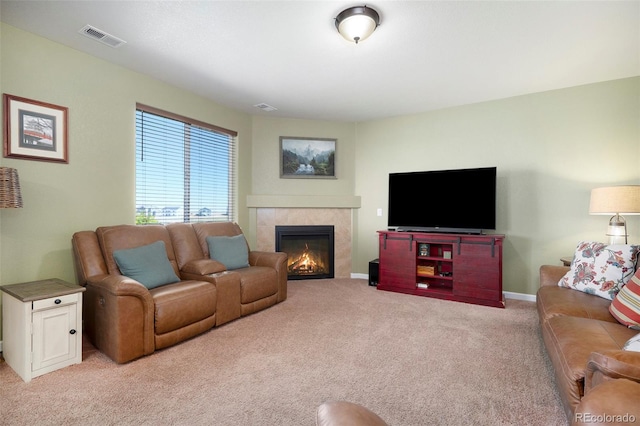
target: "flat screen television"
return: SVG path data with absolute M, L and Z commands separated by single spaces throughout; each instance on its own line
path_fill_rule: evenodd
M 496 167 L 398 173 L 389 173 L 388 226 L 399 231 L 462 233 L 481 234 L 485 230 L 496 230 Z

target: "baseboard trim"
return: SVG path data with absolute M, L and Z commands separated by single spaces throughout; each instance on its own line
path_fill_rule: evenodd
M 536 301 L 536 295 L 527 294 L 515 292 L 504 291 L 503 293 L 505 298 L 507 299 L 520 300 L 534 302 Z M 368 274 L 358 273 L 351 273 L 351 279 L 362 279 L 368 281 L 369 277 Z
M 536 295 L 527 294 L 514 292 L 505 292 L 507 291 L 503 292 L 505 298 L 510 299 L 528 301 L 532 302 L 536 302 Z
M 367 280 L 367 282 L 369 278 L 368 274 L 356 273 L 351 273 L 351 278 L 354 279 L 360 279 Z

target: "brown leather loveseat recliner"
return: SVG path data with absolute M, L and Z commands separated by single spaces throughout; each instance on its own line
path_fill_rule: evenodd
M 100 227 L 93 231 L 82 231 L 74 234 L 72 240 L 78 283 L 86 287 L 83 306 L 84 329 L 93 345 L 119 364 L 127 362 L 188 339 L 219 325 L 263 309 L 285 300 L 287 296 L 286 253 L 250 251 L 247 244 L 248 266 L 228 271 L 224 264 L 210 258 L 207 237 L 230 237 L 243 235 L 239 225 L 230 222 L 212 223 L 157 225 L 123 225 Z M 122 274 L 114 257 L 114 252 L 148 245 L 162 240 L 169 261 L 179 281 L 149 289 L 137 281 Z

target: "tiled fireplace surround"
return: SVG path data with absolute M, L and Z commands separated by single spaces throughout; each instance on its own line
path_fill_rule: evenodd
M 256 215 L 256 222 L 257 249 L 261 251 L 273 251 L 275 247 L 275 226 L 313 225 L 334 225 L 334 272 L 336 278 L 349 278 L 351 271 L 351 257 L 352 213 L 351 209 L 345 208 L 257 208 Z

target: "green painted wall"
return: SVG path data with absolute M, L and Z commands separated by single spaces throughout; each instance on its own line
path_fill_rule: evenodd
M 253 183 L 252 188 L 253 194 L 268 195 L 310 195 L 329 196 L 342 195 L 348 196 L 354 194 L 355 180 L 356 171 L 354 167 L 355 159 L 355 123 L 334 122 L 293 119 L 283 119 L 260 116 L 254 116 L 253 121 L 253 160 L 252 164 L 253 176 Z M 336 139 L 336 179 L 281 179 L 279 173 L 279 136 L 325 138 Z
M 356 141 L 356 194 L 363 196 L 358 218 L 357 272 L 365 273 L 368 261 L 377 257 L 376 230 L 386 228 L 388 173 L 393 172 L 492 166 L 498 167 L 498 203 L 497 232 L 506 234 L 503 269 L 503 286 L 506 291 L 534 294 L 538 285 L 538 269 L 541 264 L 559 264 L 559 257 L 573 254 L 576 243 L 582 239 L 607 241 L 604 234 L 609 217 L 588 215 L 590 191 L 593 187 L 626 184 L 640 184 L 640 77 L 608 82 L 499 100 L 415 115 L 392 118 L 358 124 Z M 416 208 L 438 208 L 438 188 L 416 188 Z M 628 216 L 628 222 L 633 241 L 640 242 L 640 216 Z M 376 217 L 377 207 L 385 208 L 385 217 Z M 474 206 L 469 204 L 469 214 L 473 214 Z

